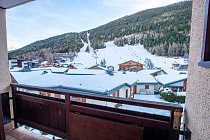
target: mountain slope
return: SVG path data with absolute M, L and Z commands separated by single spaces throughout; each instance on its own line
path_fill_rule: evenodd
M 41 57 L 43 56 L 45 52 L 59 53 L 72 52 L 78 52 L 83 45 L 81 38 L 86 42 L 88 41 L 86 35 L 89 31 L 91 46 L 95 49 L 105 48 L 105 42 L 112 41 L 118 46 L 122 46 L 126 44 L 143 44 L 146 49 L 153 54 L 161 55 L 166 56 L 182 56 L 187 53 L 188 53 L 189 43 L 190 21 L 191 17 L 192 1 L 184 1 L 163 7 L 146 10 L 138 12 L 129 16 L 126 16 L 119 19 L 98 27 L 90 30 L 78 33 L 69 33 L 53 37 L 43 40 L 35 42 L 15 51 L 9 52 L 9 57 L 26 57 L 31 54 Z

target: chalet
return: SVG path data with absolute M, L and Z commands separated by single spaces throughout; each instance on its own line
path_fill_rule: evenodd
M 69 63 L 67 67 L 71 69 L 86 69 L 86 65 L 85 67 L 82 63 L 70 63 L 70 65 Z
M 178 74 L 174 75 L 164 75 L 156 76 L 155 78 L 157 81 L 161 86 L 170 88 L 172 91 L 177 92 L 186 92 L 187 78 L 187 74 Z
M 138 74 L 139 75 L 138 79 L 140 80 L 137 80 L 137 83 L 134 87 L 134 91 L 138 94 L 154 94 L 155 92 L 155 90 L 157 90 L 158 83 L 154 78 L 152 75 L 148 75 Z
M 180 64 L 180 65 L 178 69 L 179 70 L 181 71 L 188 70 L 188 63 L 186 64 Z
M 182 70 L 187 70 L 188 68 L 188 63 L 177 63 L 176 60 L 173 64 L 172 62 L 172 69 L 177 70 L 184 71 Z
M 40 64 L 40 67 L 51 67 L 56 66 L 58 65 L 52 62 L 44 61 Z
M 119 64 L 119 68 L 118 71 L 128 71 L 135 72 L 139 71 L 143 69 L 143 64 L 140 63 L 132 60 L 129 60 L 129 61 Z
M 22 66 L 27 66 L 31 68 L 38 68 L 39 67 L 39 63 L 38 62 L 30 61 L 23 61 L 22 64 Z
M 92 66 L 86 69 L 99 70 L 108 70 L 106 68 L 98 65 L 94 65 L 96 66 Z
M 172 63 L 172 69 L 177 70 L 178 70 L 180 64 L 175 61 Z
M 77 69 L 77 67 L 72 64 L 69 64 L 67 67 L 71 69 Z

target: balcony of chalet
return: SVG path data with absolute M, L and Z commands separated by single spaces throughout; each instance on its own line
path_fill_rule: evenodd
M 111 139 L 115 140 L 119 139 L 124 140 L 130 139 L 143 140 L 167 140 L 165 139 L 175 140 L 179 140 L 180 120 L 181 114 L 183 110 L 181 106 L 177 104 L 164 103 L 131 99 L 127 99 L 107 96 L 75 91 L 55 90 L 25 85 L 15 84 L 11 84 L 12 92 L 12 98 L 10 98 L 8 93 L 1 94 L 2 107 L 3 111 L 3 122 L 5 124 L 5 135 L 6 139 L 50 139 L 40 134 L 36 134 L 27 130 L 23 130 L 19 125 L 25 125 L 59 137 L 63 139 L 77 139 L 81 140 L 86 139 Z M 169 115 L 152 114 L 145 112 L 141 112 L 130 110 L 124 110 L 112 105 L 123 104 L 169 111 Z M 46 96 L 42 93 L 53 93 L 65 96 L 63 99 L 59 98 Z M 77 102 L 76 98 L 82 98 L 94 100 L 92 103 Z M 11 119 L 9 100 L 13 101 L 13 105 L 14 117 Z M 106 106 L 98 104 L 99 102 L 106 102 Z M 11 120 L 15 127 L 11 128 Z M 94 103 L 94 101 L 98 102 Z

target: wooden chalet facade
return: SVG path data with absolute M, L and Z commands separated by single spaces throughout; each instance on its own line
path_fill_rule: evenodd
M 77 69 L 77 67 L 71 64 L 67 66 L 68 68 L 73 69 Z
M 132 60 L 129 60 L 129 61 L 119 64 L 119 68 L 118 71 L 128 71 L 135 72 L 139 71 L 143 69 L 143 64 L 140 63 Z
M 87 69 L 98 70 L 106 70 L 106 68 L 96 65 L 94 66 L 92 66 Z
M 180 70 L 180 71 L 184 70 L 188 70 L 188 63 L 184 63 L 182 64 L 175 62 L 172 64 L 172 69 L 176 70 Z

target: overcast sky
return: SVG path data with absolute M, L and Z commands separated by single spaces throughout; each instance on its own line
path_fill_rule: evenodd
M 29 44 L 35 41 L 45 39 L 52 36 L 61 34 L 69 32 L 78 32 L 90 29 L 127 15 L 129 15 L 139 11 L 151 8 L 163 6 L 177 2 L 181 1 L 183 0 L 37 0 L 18 7 L 7 10 L 7 22 L 8 44 L 8 49 L 10 50 L 19 48 Z

